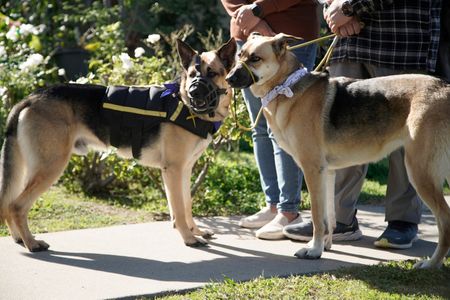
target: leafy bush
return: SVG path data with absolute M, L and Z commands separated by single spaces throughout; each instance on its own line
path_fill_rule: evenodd
M 34 26 L 28 23 L 17 21 L 13 21 L 4 15 L 0 15 L 0 116 L 0 125 L 3 132 L 7 114 L 14 104 L 37 88 L 44 86 L 45 82 L 54 80 L 56 77 L 56 69 L 49 63 L 50 57 L 45 55 L 42 51 L 42 47 L 40 38 L 45 30 L 44 26 Z
M 253 213 L 261 207 L 265 205 L 264 198 L 261 188 L 259 177 L 259 173 L 253 160 L 252 154 L 232 153 L 224 153 L 222 152 L 212 165 L 207 174 L 204 184 L 199 188 L 199 192 L 193 205 L 193 210 L 195 215 L 223 215 L 248 214 Z
M 6 1 L 2 9 L 6 14 L 0 22 L 0 46 L 5 49 L 5 57 L 0 50 L 1 67 L 7 72 L 0 73 L 0 93 L 4 100 L 0 113 L 3 118 L 0 123 L 4 125 L 4 118 L 12 105 L 37 88 L 60 81 L 65 81 L 64 72 L 58 71 L 50 57 L 59 46 L 81 46 L 90 51 L 89 74 L 85 77 L 79 78 L 76 82 L 109 85 L 146 85 L 174 80 L 181 69 L 175 46 L 177 38 L 187 40 L 196 49 L 217 49 L 225 40 L 221 30 L 217 29 L 229 20 L 209 17 L 223 11 L 219 3 L 212 5 L 207 1 L 122 1 L 120 5 L 104 5 L 104 1 L 58 1 L 46 0 L 42 1 L 26 0 L 22 1 Z M 87 157 L 74 156 L 60 181 L 70 190 L 100 196 L 110 202 L 135 207 L 148 207 L 148 199 L 159 209 L 166 207 L 161 200 L 165 197 L 159 170 L 142 167 L 133 160 L 123 160 L 117 157 L 113 150 L 106 153 L 90 153 Z M 209 214 L 221 212 L 256 211 L 262 198 L 257 171 L 253 162 L 245 166 L 230 164 L 225 167 L 217 166 L 216 154 L 222 149 L 230 150 L 239 148 L 238 142 L 243 136 L 248 140 L 244 144 L 248 147 L 249 135 L 235 128 L 236 119 L 230 117 L 221 128 L 212 146 L 194 167 L 193 186 L 192 192 L 198 201 L 198 208 Z M 239 122 L 248 126 L 247 115 L 241 95 L 236 94 L 238 104 L 234 109 L 238 115 Z M 31 34 L 20 34 L 20 24 L 31 24 L 27 28 L 38 28 Z M 26 74 L 20 68 L 30 58 L 37 58 L 40 54 L 38 62 L 29 61 Z M 225 168 L 227 178 L 222 177 Z

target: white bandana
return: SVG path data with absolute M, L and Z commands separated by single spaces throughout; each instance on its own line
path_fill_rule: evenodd
M 282 84 L 275 87 L 270 91 L 263 97 L 261 99 L 263 108 L 264 107 L 265 107 L 280 94 L 284 95 L 289 98 L 293 97 L 293 93 L 290 87 L 297 82 L 308 73 L 307 69 L 305 68 L 301 68 L 294 72 L 290 75 L 287 78 Z

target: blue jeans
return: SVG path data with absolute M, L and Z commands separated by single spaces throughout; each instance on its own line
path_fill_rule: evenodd
M 274 138 L 272 133 L 268 127 L 263 115 L 252 133 L 252 138 L 254 146 L 254 153 L 257 165 L 259 170 L 262 189 L 265 195 L 267 204 L 272 205 L 276 205 L 279 212 L 297 212 L 298 210 L 301 198 L 301 189 L 303 177 L 303 173 L 290 155 L 285 152 L 279 147 Z M 313 44 L 306 47 L 300 48 L 293 50 L 298 60 L 309 70 L 313 69 L 316 57 L 317 45 Z M 253 124 L 261 107 L 261 101 L 251 93 L 250 89 L 244 89 L 243 95 Z M 238 47 L 241 48 L 243 43 L 238 41 Z

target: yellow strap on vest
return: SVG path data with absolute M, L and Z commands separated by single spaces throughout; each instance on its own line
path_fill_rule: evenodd
M 167 116 L 167 112 L 157 111 L 148 110 L 129 107 L 119 105 L 108 103 L 103 103 L 103 108 L 118 111 L 136 114 L 148 116 L 152 116 L 166 118 Z
M 174 122 L 176 120 L 180 113 L 182 109 L 184 104 L 182 103 L 184 102 L 180 101 L 179 100 L 178 105 L 176 109 L 170 118 L 171 121 Z

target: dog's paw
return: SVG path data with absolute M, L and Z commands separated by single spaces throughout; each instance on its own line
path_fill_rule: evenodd
M 310 248 L 303 248 L 301 249 L 295 253 L 295 256 L 300 259 L 319 259 L 321 256 L 322 252 L 320 249 Z
M 214 235 L 214 233 L 212 232 L 207 232 L 203 233 L 202 237 L 205 239 L 212 239 Z
M 191 242 L 192 241 L 186 242 L 185 240 L 185 245 L 187 246 L 196 248 L 201 247 L 207 247 L 208 245 L 207 241 L 203 239 L 199 238 L 195 238 L 195 240 Z
M 49 246 L 50 245 L 41 240 L 36 240 L 30 245 L 26 245 L 26 246 L 30 252 L 39 252 L 48 250 Z
M 433 264 L 431 260 L 421 260 L 414 264 L 413 268 L 418 269 L 425 269 L 436 268 L 440 268 L 442 264 Z
M 214 233 L 212 230 L 206 229 L 204 229 L 200 231 L 200 236 L 205 239 L 211 239 L 213 237 Z
M 15 243 L 19 244 L 23 246 L 24 244 L 23 240 L 19 237 L 20 238 L 13 238 Z
M 214 234 L 213 230 L 205 229 L 200 230 L 199 228 L 194 228 L 196 229 L 191 229 L 192 233 L 197 236 L 200 236 L 205 239 L 211 239 Z
M 331 250 L 332 244 L 332 235 L 326 235 L 324 241 L 324 250 L 327 251 Z

